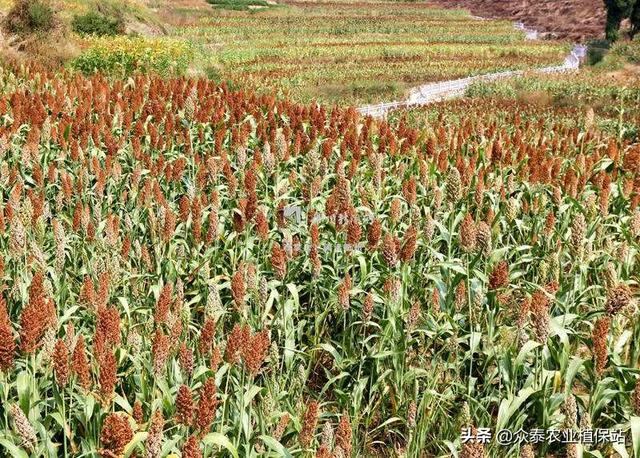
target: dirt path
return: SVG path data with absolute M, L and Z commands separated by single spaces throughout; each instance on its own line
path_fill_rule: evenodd
M 463 96 L 467 88 L 475 82 L 492 81 L 524 75 L 524 70 L 497 72 L 460 79 L 426 84 L 412 89 L 405 100 L 369 105 L 357 108 L 361 115 L 384 118 L 388 112 L 398 109 L 422 106 L 442 100 Z M 587 47 L 576 43 L 562 65 L 533 69 L 527 71 L 541 74 L 550 73 L 561 73 L 571 71 L 577 71 L 587 52 Z M 536 39 L 537 35 L 535 30 L 527 29 L 521 24 L 516 24 L 516 27 L 524 31 L 527 35 L 527 39 Z

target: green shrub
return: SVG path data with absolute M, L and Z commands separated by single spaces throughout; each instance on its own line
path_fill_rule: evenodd
M 591 65 L 595 65 L 603 60 L 608 51 L 610 47 L 610 43 L 606 40 L 591 40 L 588 44 L 587 58 L 587 62 Z
M 617 42 L 611 49 L 611 53 L 631 63 L 636 64 L 640 64 L 640 35 L 632 41 Z
M 124 33 L 124 21 L 121 17 L 109 16 L 97 11 L 91 11 L 82 15 L 76 15 L 72 21 L 72 27 L 75 32 L 84 35 L 109 36 L 114 36 Z
M 28 7 L 28 14 L 30 25 L 32 30 L 45 31 L 51 29 L 53 25 L 53 19 L 54 13 L 52 8 L 46 3 L 38 1 L 32 1 Z
M 91 74 L 97 72 L 116 77 L 126 77 L 136 72 L 145 73 L 149 72 L 167 76 L 184 74 L 194 56 L 194 48 L 190 43 L 178 40 L 118 36 L 116 37 L 95 37 L 89 38 L 90 47 L 84 52 L 71 62 L 71 67 L 85 74 Z
M 47 31 L 53 28 L 55 21 L 55 12 L 49 3 L 43 0 L 17 0 L 12 8 L 9 12 L 5 21 L 6 28 L 12 32 L 21 34 Z

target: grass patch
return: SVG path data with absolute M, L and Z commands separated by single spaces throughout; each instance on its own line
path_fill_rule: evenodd
M 89 74 L 98 72 L 113 76 L 125 77 L 137 72 L 148 73 L 155 73 L 163 76 L 180 75 L 185 73 L 196 52 L 191 44 L 183 40 L 155 39 L 140 37 L 97 37 L 89 39 L 89 48 L 78 57 L 71 62 L 71 67 L 85 74 Z
M 267 1 L 263 0 L 207 0 L 207 2 L 217 8 L 222 9 L 240 11 L 245 11 L 250 10 L 254 8 L 267 8 L 271 6 Z
M 120 16 L 103 14 L 99 11 L 89 11 L 88 13 L 74 16 L 72 23 L 72 27 L 75 32 L 84 35 L 109 36 L 114 36 L 124 33 L 124 19 Z

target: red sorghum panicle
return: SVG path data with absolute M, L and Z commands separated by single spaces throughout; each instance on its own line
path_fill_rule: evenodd
M 194 415 L 195 409 L 192 392 L 189 387 L 183 384 L 179 387 L 175 403 L 176 411 L 176 420 L 183 425 L 190 426 Z
M 72 371 L 77 377 L 77 381 L 83 389 L 87 390 L 90 388 L 91 382 L 90 370 L 86 354 L 84 339 L 84 335 L 80 335 L 77 340 L 76 344 L 73 351 L 72 360 Z
M 137 425 L 141 425 L 144 421 L 144 414 L 142 404 L 140 400 L 136 399 L 133 406 L 132 412 L 132 416 Z
M 414 301 L 409 311 L 407 319 L 407 327 L 409 331 L 414 330 L 420 318 L 421 309 L 419 301 Z
M 153 342 L 152 341 L 153 372 L 156 377 L 164 376 L 166 369 L 166 363 L 168 358 L 170 346 L 169 338 L 159 329 L 157 329 L 154 335 Z
M 266 329 L 258 333 L 257 333 L 247 340 L 241 351 L 244 362 L 250 374 L 256 376 L 267 355 L 270 344 L 269 332 Z
M 83 284 L 80 291 L 79 302 L 89 308 L 95 307 L 95 291 L 93 281 L 90 276 L 86 275 L 83 280 Z
M 215 373 L 217 370 L 222 360 L 222 356 L 220 348 L 218 346 L 214 346 L 211 352 L 210 365 L 210 369 Z
M 315 455 L 315 458 L 332 458 L 332 454 L 327 446 L 323 445 L 321 445 L 318 449 Z
M 311 401 L 308 405 L 304 414 L 302 422 L 302 429 L 299 436 L 299 441 L 302 446 L 306 448 L 310 445 L 314 437 L 319 413 L 319 406 L 317 402 Z
M 355 250 L 360 240 L 362 234 L 362 230 L 356 218 L 352 216 L 349 220 L 347 228 L 347 234 L 346 243 L 349 250 Z
M 107 404 L 110 402 L 114 392 L 117 381 L 117 362 L 114 354 L 110 351 L 106 351 L 102 356 L 100 361 L 99 376 L 100 394 L 103 404 Z
M 438 314 L 439 314 L 441 310 L 440 301 L 440 293 L 437 287 L 434 287 L 432 294 L 432 305 L 433 313 L 437 315 Z
M 271 253 L 271 264 L 277 279 L 284 280 L 286 273 L 287 268 L 286 263 L 286 255 L 284 251 L 278 243 L 275 243 L 272 248 Z
M 405 231 L 404 239 L 400 254 L 400 258 L 402 262 L 407 262 L 411 260 L 414 256 L 416 251 L 417 241 L 417 229 L 412 225 Z
M 203 434 L 207 432 L 214 421 L 217 405 L 218 407 L 217 390 L 214 377 L 208 377 L 202 386 L 199 393 L 199 398 L 194 426 Z
M 148 437 L 146 443 L 146 458 L 160 458 L 161 454 L 164 425 L 165 421 L 161 410 L 156 410 L 152 415 L 148 432 Z
M 231 284 L 232 294 L 235 306 L 237 310 L 243 310 L 245 303 L 245 297 L 246 291 L 243 272 L 239 268 L 232 277 Z
M 110 413 L 104 420 L 100 436 L 100 443 L 101 447 L 99 452 L 102 457 L 109 458 L 120 458 L 126 446 L 133 438 L 133 431 L 126 417 L 117 413 Z
M 401 202 L 399 198 L 394 198 L 391 202 L 390 208 L 389 211 L 389 217 L 391 225 L 393 225 L 399 221 L 401 214 Z
M 368 247 L 372 250 L 376 248 L 379 242 L 381 235 L 382 228 L 381 223 L 379 219 L 374 219 L 369 227 L 367 235 Z
M 345 412 L 342 416 L 338 425 L 335 436 L 336 446 L 341 448 L 344 452 L 346 457 L 351 456 L 352 440 L 352 431 L 348 416 Z
M 603 373 L 608 360 L 608 346 L 607 342 L 610 325 L 610 318 L 606 316 L 598 319 L 595 324 L 592 335 L 594 362 L 596 374 L 600 375 Z
M 397 263 L 397 250 L 394 238 L 390 233 L 386 233 L 383 239 L 382 252 L 383 257 L 387 263 L 390 267 L 394 267 Z
M 180 346 L 179 355 L 179 362 L 181 369 L 185 375 L 189 376 L 193 373 L 194 359 L 193 351 L 185 345 L 184 341 Z
M 549 333 L 549 300 L 545 293 L 541 291 L 536 291 L 533 296 L 531 302 L 531 311 L 533 316 L 532 320 L 533 320 L 534 331 L 537 339 L 542 344 L 546 343 Z
M 363 306 L 363 321 L 367 323 L 370 319 L 373 311 L 374 305 L 374 301 L 372 293 L 367 293 Z
M 489 280 L 489 288 L 492 290 L 496 290 L 508 286 L 509 282 L 509 272 L 508 263 L 503 260 L 498 263 L 493 269 L 490 275 Z
M 7 372 L 13 367 L 16 349 L 16 345 L 10 320 L 7 312 L 5 298 L 0 295 L 0 372 Z
M 238 362 L 240 354 L 247 341 L 244 339 L 250 334 L 247 326 L 243 327 L 236 323 L 228 337 L 225 352 L 225 360 L 231 364 L 235 364 Z
M 216 321 L 210 318 L 206 318 L 204 325 L 201 332 L 200 339 L 198 344 L 198 348 L 201 355 L 205 356 L 209 355 L 210 351 L 211 351 L 215 335 Z
M 340 305 L 343 310 L 348 310 L 350 305 L 350 291 L 352 287 L 352 283 L 351 276 L 347 272 L 344 278 L 338 288 L 338 301 Z
M 199 440 L 194 436 L 190 436 L 187 440 L 183 446 L 182 451 L 182 458 L 202 458 L 202 453 L 200 449 Z
M 460 245 L 463 251 L 467 253 L 471 253 L 475 250 L 476 244 L 477 232 L 474 220 L 470 214 L 467 214 L 463 220 L 460 227 L 459 236 Z
M 64 340 L 62 339 L 58 339 L 55 344 L 53 356 L 54 372 L 56 381 L 59 387 L 64 388 L 67 384 L 69 376 L 69 351 Z
M 465 280 L 461 280 L 457 285 L 455 291 L 455 307 L 457 312 L 460 312 L 464 306 L 468 304 L 467 288 Z
M 49 301 L 44 290 L 44 278 L 42 274 L 38 272 L 33 277 L 29 290 L 29 299 L 28 303 L 21 313 L 20 322 L 20 347 L 22 351 L 28 354 L 33 353 L 39 345 L 47 325 L 51 322 Z
M 572 222 L 571 229 L 571 239 L 570 237 L 571 246 L 575 253 L 580 257 L 584 251 L 584 247 L 586 236 L 586 232 L 587 226 L 585 218 L 582 213 L 577 213 Z
M 171 303 L 171 298 L 173 289 L 171 284 L 167 283 L 162 289 L 155 308 L 154 319 L 156 326 L 159 326 L 166 322 L 170 307 Z
M 462 445 L 462 449 L 460 454 L 460 458 L 484 458 L 485 456 L 484 445 L 476 439 L 471 439 Z M 471 429 L 471 436 L 476 438 L 477 434 L 477 430 L 474 426 Z

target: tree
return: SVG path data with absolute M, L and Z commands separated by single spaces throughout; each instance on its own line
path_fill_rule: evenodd
M 632 38 L 638 33 L 640 32 L 640 0 L 636 0 L 635 5 L 631 13 L 631 18 L 630 16 L 632 26 L 631 33 Z
M 604 0 L 605 6 L 607 11 L 606 26 L 605 32 L 607 40 L 612 42 L 618 39 L 620 26 L 623 20 L 630 17 L 632 13 L 636 14 L 640 14 L 638 10 L 640 0 Z

